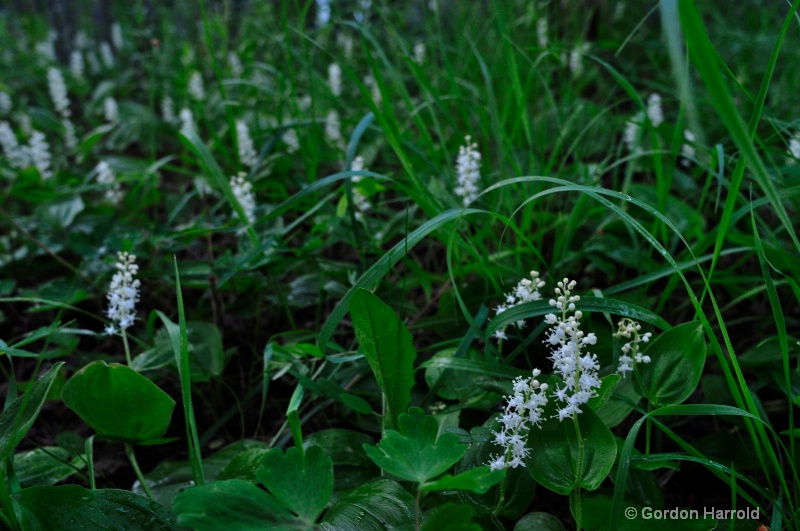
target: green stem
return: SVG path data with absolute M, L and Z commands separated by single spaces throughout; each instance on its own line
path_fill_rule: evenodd
M 4 466 L 0 468 L 0 506 L 2 506 L 8 521 L 6 523 L 11 529 L 21 529 L 21 525 L 18 521 L 14 503 L 8 488 L 7 477 L 7 468 Z
M 154 500 L 154 497 L 148 486 L 148 485 L 142 473 L 135 456 L 133 447 L 132 443 L 125 443 L 125 450 L 130 462 L 139 481 L 148 497 L 152 500 Z
M 574 506 L 577 529 L 579 531 L 582 529 L 582 516 L 581 491 L 580 482 L 583 476 L 584 443 L 582 437 L 578 420 L 577 413 L 574 413 L 572 418 L 576 433 L 578 445 L 578 459 L 577 468 L 578 484 L 575 493 L 575 501 Z
M 121 329 L 121 333 L 123 340 L 126 358 L 127 364 L 130 367 L 132 364 L 129 345 L 125 329 Z

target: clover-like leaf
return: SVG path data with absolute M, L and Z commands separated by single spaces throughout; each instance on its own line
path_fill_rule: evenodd
M 262 457 L 262 466 L 257 473 L 257 477 L 282 504 L 299 516 L 313 523 L 320 515 L 329 501 L 333 491 L 333 463 L 331 457 L 325 454 L 324 450 L 317 446 L 311 446 L 304 452 L 295 447 L 287 449 L 285 454 L 279 449 L 272 449 Z
M 438 437 L 438 423 L 434 417 L 426 415 L 421 408 L 411 408 L 408 413 L 399 415 L 399 431 L 387 430 L 378 446 L 364 445 L 364 449 L 370 459 L 388 473 L 405 480 L 423 483 L 444 473 L 463 456 L 467 449 L 467 445 L 462 443 L 457 435 L 450 433 L 444 433 Z

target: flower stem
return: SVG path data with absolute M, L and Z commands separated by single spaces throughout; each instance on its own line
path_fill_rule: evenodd
M 127 364 L 130 367 L 132 364 L 129 345 L 124 327 L 121 331 L 121 333 L 123 340 L 126 358 Z
M 135 456 L 133 447 L 132 443 L 125 443 L 125 450 L 127 455 L 136 475 L 144 490 L 148 497 L 152 500 L 154 500 L 154 497 L 148 486 L 148 485 L 142 473 Z
M 581 483 L 583 475 L 584 443 L 581 433 L 577 414 L 573 414 L 573 423 L 575 428 L 578 447 L 577 477 L 578 484 L 575 493 L 575 501 L 574 506 L 576 522 L 578 531 L 582 529 Z

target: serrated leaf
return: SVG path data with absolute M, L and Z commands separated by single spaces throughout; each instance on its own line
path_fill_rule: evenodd
M 379 385 L 386 396 L 387 408 L 387 426 L 393 428 L 397 426 L 397 419 L 400 414 L 404 413 L 410 402 L 410 391 L 414 384 L 414 371 L 413 362 L 417 355 L 413 345 L 411 334 L 394 311 L 368 290 L 359 289 L 350 301 L 349 307 L 357 339 L 374 374 Z
M 174 400 L 151 381 L 129 367 L 115 363 L 107 364 L 103 361 L 95 361 L 86 366 L 70 378 L 63 390 L 62 397 L 67 406 L 74 411 L 101 436 L 109 439 L 135 443 L 139 443 L 162 437 L 168 428 L 175 405 Z
M 311 446 L 304 452 L 294 447 L 287 449 L 285 454 L 279 449 L 272 449 L 262 457 L 262 466 L 257 473 L 257 477 L 282 504 L 307 521 L 313 523 L 320 515 L 330 499 L 333 489 L 333 461 L 319 446 Z
M 399 416 L 399 431 L 387 430 L 377 446 L 364 445 L 364 449 L 370 459 L 385 471 L 399 478 L 419 483 L 423 483 L 444 473 L 463 456 L 467 449 L 467 445 L 461 443 L 458 436 L 451 433 L 443 433 L 437 440 L 438 423 L 434 417 L 426 415 L 421 408 L 411 408 L 408 413 Z

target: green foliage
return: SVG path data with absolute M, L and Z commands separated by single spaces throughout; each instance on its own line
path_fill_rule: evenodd
M 155 384 L 132 369 L 116 363 L 106 364 L 103 360 L 91 363 L 73 375 L 64 387 L 62 395 L 65 403 L 96 431 L 99 436 L 113 440 L 134 443 L 143 443 L 159 439 L 165 434 L 170 422 L 175 402 Z

